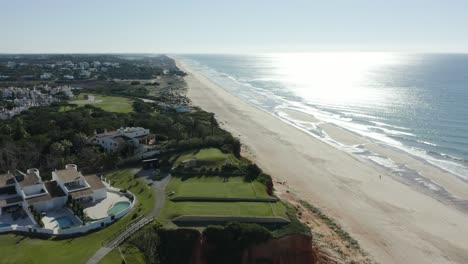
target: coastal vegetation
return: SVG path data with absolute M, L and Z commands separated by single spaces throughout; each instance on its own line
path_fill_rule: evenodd
M 120 263 L 143 264 L 147 264 L 144 254 L 136 247 L 129 243 L 125 243 L 125 244 L 119 247 L 114 249 L 108 254 L 100 261 L 97 263 L 102 264 L 116 264 Z
M 125 152 L 106 153 L 92 143 L 95 134 L 124 127 L 145 127 L 155 134 L 156 146 L 160 151 L 159 157 L 162 175 L 171 173 L 172 177 L 166 189 L 165 202 L 154 223 L 133 235 L 120 249 L 113 250 L 101 263 L 122 262 L 122 256 L 133 263 L 142 263 L 143 259 L 149 263 L 183 263 L 190 254 L 183 256 L 180 252 L 192 252 L 194 244 L 202 236 L 219 247 L 209 256 L 213 263 L 237 263 L 244 249 L 267 240 L 295 233 L 310 234 L 309 230 L 296 217 L 296 209 L 274 196 L 272 178 L 255 164 L 241 156 L 241 146 L 240 141 L 220 127 L 213 114 L 194 107 L 189 110 L 178 111 L 181 106 L 186 107 L 187 100 L 177 92 L 169 90 L 155 94 L 151 89 L 168 84 L 157 85 L 153 82 L 102 80 L 84 82 L 78 98 L 71 102 L 63 101 L 44 107 L 34 107 L 8 120 L 0 122 L 0 172 L 35 167 L 42 171 L 50 171 L 70 163 L 76 164 L 86 173 L 108 172 L 103 175 L 115 187 L 135 193 L 138 203 L 131 212 L 109 227 L 84 236 L 70 239 L 48 238 L 36 239 L 20 235 L 0 235 L 0 247 L 12 252 L 20 248 L 28 254 L 11 256 L 11 263 L 23 263 L 34 262 L 38 252 L 43 252 L 43 260 L 49 263 L 82 263 L 97 251 L 102 244 L 111 238 L 134 219 L 152 211 L 155 205 L 155 195 L 147 182 L 135 176 L 134 169 L 141 164 L 131 160 Z M 224 226 L 214 225 L 209 220 L 201 224 L 198 229 L 184 228 L 173 223 L 176 217 L 220 217 L 226 219 Z M 240 218 L 246 218 L 263 225 L 234 222 Z M 282 223 L 264 224 L 265 220 L 279 219 Z M 184 75 L 173 71 L 173 75 Z
M 191 263 L 196 259 L 195 252 L 200 245 L 201 238 L 203 238 L 204 243 L 210 245 L 212 249 L 205 252 L 207 259 L 207 263 L 240 263 L 243 251 L 251 246 L 265 242 L 272 238 L 270 231 L 263 227 L 255 224 L 237 223 L 229 223 L 223 226 L 215 225 L 208 226 L 201 232 L 197 230 L 184 228 L 174 229 L 167 229 L 162 227 L 159 223 L 156 222 L 147 226 L 134 235 L 125 243 L 125 247 L 132 246 L 136 247 L 145 255 L 147 263 L 151 264 L 156 263 Z M 117 259 L 114 254 L 103 260 Z

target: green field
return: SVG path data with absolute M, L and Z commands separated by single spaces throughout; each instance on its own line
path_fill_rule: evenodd
M 123 97 L 108 96 L 104 95 L 93 94 L 89 93 L 90 94 L 81 94 L 74 100 L 68 102 L 79 105 L 84 105 L 89 104 L 101 108 L 106 111 L 113 112 L 128 113 L 133 111 L 132 104 L 133 100 Z M 101 101 L 103 102 L 94 103 L 86 102 L 85 95 L 89 95 L 94 96 L 96 101 Z M 62 107 L 64 108 L 60 110 L 65 110 L 66 112 L 67 107 Z
M 189 151 L 184 153 L 178 157 L 174 164 L 176 166 L 180 164 L 181 162 L 194 159 L 197 160 L 197 166 L 216 167 L 225 164 L 238 164 L 240 161 L 231 154 L 227 154 L 222 152 L 216 148 L 207 148 L 199 150 L 193 151 Z
M 146 262 L 144 255 L 135 247 L 127 243 L 126 243 L 119 247 L 122 253 L 122 254 L 120 252 L 118 248 L 117 248 L 113 250 L 108 254 L 99 262 L 97 263 L 102 264 L 116 264 L 123 263 L 122 255 L 123 255 L 125 259 L 126 263 L 137 264 L 145 264 Z
M 228 182 L 223 182 L 223 178 L 214 176 L 210 177 L 203 177 L 191 178 L 184 180 L 175 176 L 166 188 L 167 192 L 174 191 L 175 193 L 174 197 L 179 196 L 202 197 L 212 197 L 235 198 L 267 198 L 271 197 L 267 194 L 265 186 L 259 182 L 254 181 L 250 183 L 244 182 L 243 177 L 230 177 Z
M 242 198 L 268 198 L 266 191 L 265 186 L 258 182 L 244 182 L 241 177 L 231 177 L 229 182 L 222 182 L 222 178 L 218 177 L 208 177 L 190 178 L 186 180 L 182 180 L 174 176 L 166 189 L 168 192 L 175 191 L 174 195 L 166 198 L 165 206 L 157 217 L 161 219 L 171 219 L 178 216 L 185 215 L 214 216 L 232 216 L 255 217 L 267 217 L 271 216 L 286 217 L 286 208 L 282 203 L 250 202 L 174 202 L 170 201 L 170 197 L 184 196 L 217 197 Z
M 165 206 L 157 217 L 161 219 L 172 219 L 175 217 L 184 215 L 197 216 L 229 216 L 252 217 L 270 217 L 274 216 L 287 218 L 285 206 L 281 203 L 243 202 L 174 202 L 166 200 Z
M 154 206 L 154 199 L 152 189 L 141 179 L 133 179 L 133 175 L 128 171 L 124 170 L 105 175 L 113 182 L 115 187 L 128 189 L 136 195 L 138 201 L 136 207 L 127 215 L 112 225 L 106 228 L 91 234 L 76 238 L 60 240 L 31 238 L 19 235 L 11 234 L 0 235 L 0 252 L 2 252 L 1 263 L 41 263 L 58 264 L 65 263 L 69 264 L 80 263 L 85 263 L 101 246 L 102 242 L 110 238 L 124 226 L 132 220 L 131 218 L 134 213 L 139 210 L 141 214 L 145 214 L 151 211 Z

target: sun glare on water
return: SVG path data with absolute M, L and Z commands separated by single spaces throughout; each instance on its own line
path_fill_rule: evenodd
M 353 53 L 337 52 L 326 52 L 324 53 L 283 53 L 270 55 L 271 63 L 273 69 L 272 76 L 280 76 L 278 80 L 283 83 L 292 91 L 297 95 L 315 102 L 320 101 L 335 102 L 341 104 L 354 104 L 359 101 L 373 101 L 373 103 L 381 103 L 389 100 L 391 96 L 378 88 L 379 83 L 372 83 L 372 75 L 375 70 L 382 66 L 386 66 L 400 62 L 399 55 L 390 53 L 351 52 Z

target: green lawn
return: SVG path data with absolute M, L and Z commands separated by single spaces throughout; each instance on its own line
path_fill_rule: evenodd
M 179 165 L 182 161 L 194 159 L 198 162 L 197 166 L 200 165 L 216 167 L 227 163 L 231 164 L 233 163 L 238 164 L 239 161 L 231 154 L 227 154 L 222 152 L 216 148 L 206 148 L 199 150 L 186 152 L 177 159 L 174 164 L 175 166 Z
M 174 202 L 166 200 L 165 206 L 157 217 L 161 219 L 172 219 L 175 217 L 184 215 L 199 216 L 229 216 L 252 217 L 270 217 L 274 216 L 287 218 L 285 206 L 281 203 L 243 202 Z
M 65 263 L 69 264 L 78 263 L 85 263 L 100 247 L 103 241 L 108 239 L 130 221 L 133 214 L 139 210 L 141 214 L 145 214 L 152 210 L 154 203 L 152 189 L 148 187 L 142 179 L 135 180 L 130 172 L 124 170 L 105 175 L 114 182 L 116 187 L 128 189 L 136 195 L 138 201 L 135 209 L 114 224 L 106 228 L 91 234 L 72 239 L 59 240 L 31 238 L 18 235 L 10 234 L 0 235 L 0 252 L 2 252 L 1 263 L 39 263 L 60 264 Z
M 134 111 L 132 107 L 133 100 L 123 97 L 108 96 L 104 95 L 93 94 L 89 93 L 90 94 L 80 94 L 80 96 L 74 100 L 68 102 L 75 104 L 80 105 L 92 104 L 91 105 L 101 108 L 106 111 L 112 112 L 116 112 L 127 113 Z M 94 96 L 96 101 L 100 100 L 103 102 L 95 103 L 91 103 L 84 101 L 85 99 L 84 95 L 89 95 Z M 68 109 L 62 106 L 61 111 L 65 111 Z M 78 100 L 84 102 L 75 102 Z
M 251 183 L 244 182 L 243 177 L 230 177 L 228 182 L 223 182 L 223 178 L 213 176 L 211 177 L 207 177 L 191 178 L 184 180 L 180 178 L 176 177 L 173 178 L 166 189 L 168 191 L 174 191 L 176 196 L 212 197 L 235 198 L 266 198 L 270 197 L 267 193 L 264 185 L 255 181 Z
M 113 250 L 100 261 L 99 264 L 118 264 L 123 263 L 122 260 L 122 255 L 123 254 L 124 257 L 126 261 L 126 263 L 133 264 L 145 264 L 146 262 L 145 258 L 142 252 L 141 252 L 135 247 L 127 243 L 126 243 L 121 246 L 120 247 L 122 254 L 120 253 L 119 249 L 117 248 Z
M 174 202 L 170 201 L 171 197 L 167 196 L 164 208 L 157 217 L 161 219 L 171 219 L 178 216 L 185 215 L 216 216 L 231 216 L 262 217 L 275 216 L 286 217 L 286 208 L 282 203 L 244 202 Z M 184 181 L 177 177 L 173 177 L 166 190 L 176 192 L 172 197 L 181 196 L 225 197 L 248 198 L 264 198 L 269 197 L 266 192 L 265 186 L 258 182 L 247 183 L 242 180 L 242 177 L 232 177 L 229 182 L 222 182 L 222 178 L 218 177 L 209 177 L 191 178 Z

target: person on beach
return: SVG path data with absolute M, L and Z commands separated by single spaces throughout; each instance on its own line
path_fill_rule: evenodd
M 379 179 L 381 180 L 381 175 L 379 175 Z

